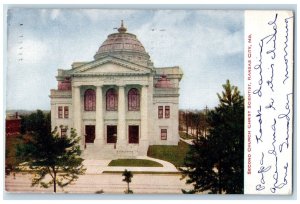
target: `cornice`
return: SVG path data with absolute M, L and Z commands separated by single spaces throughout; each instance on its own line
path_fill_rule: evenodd
M 151 74 L 149 73 L 142 72 L 134 73 L 129 73 L 123 72 L 125 73 L 77 73 L 71 74 L 71 76 L 76 77 L 91 77 L 98 76 L 96 77 L 101 76 L 146 76 Z
M 95 61 L 89 62 L 91 63 L 84 64 L 75 68 L 71 70 L 69 70 L 71 75 L 72 74 L 73 74 L 86 71 L 87 70 L 100 66 L 107 63 L 111 63 L 122 66 L 134 71 L 143 71 L 152 72 L 152 69 L 148 67 L 140 65 L 125 61 L 125 60 L 110 56 Z

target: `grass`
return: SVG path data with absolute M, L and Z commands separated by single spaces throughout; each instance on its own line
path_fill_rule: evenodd
M 195 139 L 195 137 L 191 136 L 193 135 L 187 134 L 185 133 L 187 132 L 179 132 L 180 137 L 183 139 Z
M 107 165 L 110 166 L 120 166 L 137 167 L 163 167 L 163 165 L 154 161 L 142 159 L 116 159 L 118 160 L 113 160 Z
M 173 146 L 159 145 L 155 145 L 149 146 L 148 152 L 147 156 L 167 161 L 173 164 L 177 167 L 181 167 L 184 166 L 184 159 L 186 155 L 190 148 L 190 145 L 182 141 L 179 141 L 178 146 Z

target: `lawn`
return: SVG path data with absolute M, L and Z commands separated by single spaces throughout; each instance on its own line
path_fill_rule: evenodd
M 163 165 L 154 161 L 142 159 L 116 159 L 118 160 L 113 160 L 107 165 L 110 166 L 116 166 L 139 167 L 163 167 Z
M 159 145 L 155 145 L 149 146 L 148 153 L 146 154 L 150 157 L 151 157 L 167 161 L 173 164 L 177 167 L 181 167 L 184 166 L 184 159 L 186 155 L 190 148 L 190 145 L 180 140 L 178 146 L 173 146 Z

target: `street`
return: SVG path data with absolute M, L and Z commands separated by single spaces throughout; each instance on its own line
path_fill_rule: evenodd
M 127 187 L 127 183 L 122 181 L 123 177 L 122 177 L 121 173 L 116 174 L 108 173 L 100 174 L 88 174 L 80 176 L 78 180 L 64 188 L 63 190 L 57 186 L 57 193 L 85 193 L 94 194 L 98 191 L 102 190 L 106 194 L 123 194 Z M 186 179 L 180 180 L 181 176 L 176 174 L 134 174 L 132 180 L 130 184 L 130 188 L 134 193 L 149 194 L 182 194 L 181 189 L 189 189 L 193 186 L 184 184 Z M 17 174 L 14 179 L 13 175 L 7 176 L 5 179 L 5 187 L 6 191 L 11 192 L 22 192 L 35 193 L 39 192 L 44 193 L 53 193 L 53 187 L 49 187 L 48 189 L 37 187 L 31 187 L 31 175 L 27 174 Z

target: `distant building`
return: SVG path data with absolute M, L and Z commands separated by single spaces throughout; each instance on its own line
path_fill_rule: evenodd
M 21 126 L 21 119 L 18 114 L 18 112 L 14 113 L 16 114 L 7 114 L 6 117 L 6 136 L 11 136 L 20 134 Z
M 75 128 L 78 135 L 82 138 L 81 147 L 84 151 L 84 157 L 93 159 L 100 158 L 128 158 L 140 155 L 147 155 L 148 145 L 177 145 L 179 141 L 178 124 L 179 84 L 183 74 L 179 67 L 164 67 L 160 68 L 154 67 L 149 55 L 134 34 L 127 33 L 122 21 L 122 24 L 117 33 L 110 34 L 100 47 L 94 57 L 94 61 L 86 62 L 74 62 L 71 69 L 67 70 L 59 69 L 56 78 L 58 82 L 58 88 L 51 90 L 51 117 L 52 129 L 57 126 L 61 136 L 68 135 L 71 128 Z

